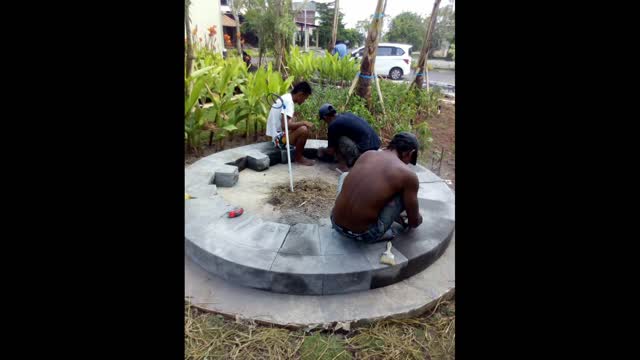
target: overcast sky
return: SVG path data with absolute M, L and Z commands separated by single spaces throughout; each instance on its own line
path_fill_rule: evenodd
M 340 0 L 340 11 L 345 14 L 344 21 L 346 28 L 354 28 L 357 21 L 367 19 L 375 10 L 377 4 L 377 0 Z M 434 0 L 387 0 L 386 15 L 393 17 L 404 11 L 409 11 L 417 13 L 423 16 L 428 16 L 432 11 Z M 440 7 L 451 4 L 451 0 L 441 0 Z M 335 0 L 316 0 L 316 2 L 323 3 L 331 3 Z M 385 20 L 385 28 L 388 27 Z

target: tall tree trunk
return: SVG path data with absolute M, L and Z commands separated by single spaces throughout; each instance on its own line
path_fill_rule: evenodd
M 332 37 L 331 42 L 329 45 L 329 52 L 331 53 L 335 47 L 335 45 L 337 38 L 337 32 L 339 17 L 339 0 L 335 0 L 334 9 L 334 16 L 332 30 Z
M 263 47 L 262 43 L 260 43 L 259 52 L 259 61 L 258 67 L 260 68 L 261 66 L 265 51 L 264 47 Z
M 232 5 L 232 10 L 236 25 L 236 44 L 239 56 L 242 56 L 242 49 L 241 38 L 240 23 L 236 2 L 238 0 L 234 0 Z
M 381 32 L 382 26 L 382 14 L 386 6 L 386 0 L 378 0 L 375 13 L 369 29 L 365 44 L 366 51 L 363 53 L 363 57 L 360 69 L 360 76 L 358 80 L 357 90 L 357 94 L 361 97 L 366 99 L 370 110 L 372 109 L 371 92 L 371 81 L 375 67 L 375 61 L 379 38 L 379 32 Z
M 284 35 L 280 30 L 276 30 L 274 38 L 274 46 L 275 66 L 275 70 L 279 72 L 282 65 L 282 56 L 283 58 L 282 49 L 284 46 Z M 284 14 L 282 0 L 275 0 L 276 9 L 276 13 L 278 18 L 282 18 L 283 14 Z
M 187 34 L 186 62 L 186 78 L 189 78 L 192 70 L 192 66 L 194 58 L 191 37 L 191 32 L 189 16 L 189 10 L 188 5 L 186 5 L 185 14 L 185 27 Z M 187 90 L 185 88 L 185 93 Z
M 431 45 L 431 40 L 432 36 L 436 23 L 438 7 L 441 0 L 435 0 L 434 5 L 431 16 L 430 21 L 427 28 L 427 32 L 423 42 L 422 48 L 417 66 L 415 79 L 413 85 L 420 89 L 422 88 L 426 66 L 426 62 L 427 58 Z
M 257 142 L 258 140 L 258 134 L 259 126 L 257 118 L 254 122 L 254 142 Z

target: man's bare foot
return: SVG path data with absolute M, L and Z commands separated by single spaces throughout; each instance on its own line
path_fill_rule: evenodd
M 300 158 L 302 159 L 296 159 L 295 162 L 302 165 L 309 166 L 313 166 L 315 163 L 315 161 L 310 159 L 308 159 L 304 157 Z

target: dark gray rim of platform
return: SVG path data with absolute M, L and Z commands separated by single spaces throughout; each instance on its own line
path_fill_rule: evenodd
M 349 323 L 351 328 L 366 324 L 375 320 L 418 316 L 455 294 L 455 233 L 449 245 L 441 257 L 433 264 L 423 271 L 407 279 L 388 286 L 367 291 L 332 295 L 294 295 L 270 292 L 237 285 L 223 279 L 206 271 L 192 261 L 189 257 L 185 257 L 185 296 L 190 305 L 205 311 L 209 311 L 233 318 L 295 328 L 333 328 L 341 323 Z
M 392 266 L 380 264 L 379 259 L 387 243 L 362 244 L 342 236 L 326 225 L 310 224 L 287 225 L 263 220 L 247 212 L 241 217 L 230 219 L 224 215 L 233 207 L 215 192 L 213 184 L 220 186 L 233 186 L 244 167 L 255 168 L 255 162 L 260 163 L 257 172 L 282 162 L 282 154 L 269 143 L 260 143 L 232 149 L 211 155 L 198 161 L 185 170 L 185 191 L 198 198 L 185 201 L 185 253 L 196 263 L 207 271 L 235 284 L 280 293 L 307 295 L 327 295 L 369 290 L 390 285 L 419 273 L 438 259 L 448 246 L 455 227 L 455 201 L 453 192 L 440 178 L 420 165 L 413 167 L 420 179 L 419 202 L 424 221 L 420 227 L 399 236 L 392 242 L 396 265 Z M 310 139 L 305 150 L 327 145 L 326 141 Z M 221 182 L 215 180 L 223 173 Z M 265 157 L 269 158 L 267 167 Z

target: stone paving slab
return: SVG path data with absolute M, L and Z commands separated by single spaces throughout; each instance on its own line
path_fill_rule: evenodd
M 321 254 L 324 255 L 340 255 L 358 253 L 360 250 L 356 242 L 340 234 L 331 227 L 331 225 L 324 225 L 319 227 Z
M 225 165 L 219 165 L 214 168 L 215 173 L 215 177 L 214 179 L 215 185 L 222 187 L 230 187 L 236 184 L 239 178 L 239 170 L 237 166 L 229 165 L 223 164 Z
M 225 212 L 230 210 L 232 208 L 219 196 L 215 196 L 211 198 L 198 198 L 185 201 L 185 236 L 192 241 L 197 242 L 204 239 L 205 231 L 210 225 L 214 224 L 221 219 Z
M 372 289 L 389 285 L 397 282 L 402 273 L 402 270 L 408 265 L 408 259 L 395 247 L 395 243 L 403 240 L 397 240 L 392 242 L 392 251 L 396 265 L 392 266 L 380 263 L 380 259 L 382 255 L 386 250 L 386 242 L 382 242 L 362 247 L 362 252 L 369 263 L 369 267 L 372 274 L 371 285 Z
M 282 245 L 290 227 L 289 225 L 272 222 L 268 221 L 264 221 L 256 216 L 244 213 L 241 217 L 234 218 L 223 217 L 208 236 L 220 240 L 220 242 L 236 244 L 252 248 L 259 249 L 268 250 L 277 252 Z
M 417 174 L 420 183 L 442 182 L 445 181 L 433 173 L 429 171 L 416 171 L 416 176 Z
M 433 183 L 421 183 L 418 192 L 418 198 L 428 199 L 454 203 L 454 195 L 451 189 L 443 182 L 435 182 Z
M 270 164 L 270 160 L 269 156 L 257 150 L 252 149 L 246 153 L 247 159 L 247 166 L 251 169 L 257 171 L 263 171 L 269 168 Z
M 279 253 L 283 254 L 302 255 L 307 255 L 316 256 L 321 255 L 319 231 L 317 224 L 294 224 L 290 229 L 281 248 L 280 248 Z
M 186 168 L 185 171 L 185 188 L 186 188 L 203 184 L 213 184 L 215 180 L 215 172 L 213 169 L 195 168 Z
M 304 295 L 322 295 L 323 282 L 324 260 L 322 256 L 310 256 L 286 254 L 281 253 L 276 256 L 270 271 L 275 274 L 271 286 L 271 291 L 282 293 L 292 293 Z
M 267 252 L 254 249 L 223 245 L 216 247 L 215 252 L 208 251 L 189 241 L 185 241 L 185 253 L 196 263 L 211 274 L 216 274 L 230 282 L 258 289 L 268 289 L 267 285 L 271 283 L 273 278 L 273 273 L 267 271 L 274 259 L 276 254 L 275 252 Z M 253 261 L 251 266 L 244 265 L 244 260 L 249 256 Z
M 216 185 L 199 182 L 199 183 L 188 185 L 190 186 L 185 186 L 185 192 L 193 197 L 200 198 L 212 198 L 218 194 Z
M 372 273 L 370 264 L 366 257 L 361 253 L 356 254 L 340 255 L 331 255 L 323 256 L 324 261 L 323 278 L 323 294 L 334 294 L 369 290 L 371 286 Z

